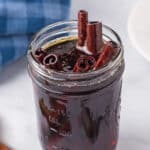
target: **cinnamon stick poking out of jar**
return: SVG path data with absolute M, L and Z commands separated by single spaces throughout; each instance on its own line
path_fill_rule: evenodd
M 115 52 L 113 47 L 112 42 L 108 42 L 104 47 L 101 54 L 100 55 L 97 61 L 94 66 L 94 68 L 95 70 L 101 67 L 111 60 L 112 57 Z
M 80 10 L 78 13 L 78 46 L 84 46 L 87 34 L 86 31 L 88 20 L 88 12 L 84 10 Z
M 95 22 L 89 22 L 87 25 L 87 49 L 93 54 L 97 54 L 98 50 L 99 51 L 103 44 L 102 33 L 102 23 L 97 21 Z

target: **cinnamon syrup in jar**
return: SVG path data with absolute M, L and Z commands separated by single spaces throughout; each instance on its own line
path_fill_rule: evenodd
M 31 44 L 28 56 L 29 63 L 28 68 L 29 73 L 33 81 L 34 92 L 37 111 L 37 115 L 39 124 L 39 136 L 44 150 L 116 150 L 118 139 L 119 130 L 120 108 L 121 98 L 122 76 L 124 69 L 124 64 L 123 49 L 121 41 L 118 35 L 110 28 L 106 26 L 103 26 L 103 40 L 101 49 L 95 53 L 86 53 L 86 48 L 78 46 L 77 30 L 78 30 L 77 22 L 62 22 L 57 25 L 58 28 L 51 26 L 53 32 L 50 31 L 50 28 L 46 28 L 37 35 Z M 41 42 L 42 37 L 44 36 L 45 41 Z M 36 43 L 40 43 L 38 47 Z M 65 27 L 68 26 L 69 30 Z M 58 30 L 61 28 L 62 26 L 62 30 Z M 76 26 L 76 32 L 74 31 Z

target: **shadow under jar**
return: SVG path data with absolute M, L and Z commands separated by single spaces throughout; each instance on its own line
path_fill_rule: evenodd
M 66 41 L 72 39 L 77 39 L 77 21 L 67 21 L 65 22 L 60 22 L 46 27 L 36 34 L 29 47 L 28 56 L 28 70 L 33 82 L 38 121 L 39 123 L 39 133 L 41 142 L 44 150 L 115 150 L 117 145 L 119 128 L 120 108 L 121 97 L 122 77 L 124 69 L 123 47 L 120 39 L 116 32 L 107 26 L 103 25 L 103 39 L 106 41 L 112 40 L 118 44 L 120 51 L 116 58 L 106 66 L 98 70 L 85 73 L 70 73 L 58 72 L 53 70 L 47 69 L 43 66 L 37 63 L 32 56 L 31 52 L 35 51 L 38 47 L 45 47 L 50 44 L 61 40 Z

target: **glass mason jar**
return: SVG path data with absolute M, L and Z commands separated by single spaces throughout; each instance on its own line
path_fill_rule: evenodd
M 48 26 L 44 28 L 35 35 L 29 47 L 28 56 L 28 70 L 33 82 L 38 121 L 39 123 L 39 133 L 41 142 L 44 150 L 115 150 L 117 146 L 119 125 L 121 96 L 122 76 L 124 69 L 123 47 L 120 39 L 116 32 L 109 27 L 104 25 L 103 28 L 103 38 L 107 41 L 111 40 L 115 42 L 119 45 L 120 51 L 117 57 L 105 67 L 95 71 L 84 73 L 65 73 L 57 72 L 53 70 L 49 70 L 36 62 L 33 58 L 31 52 L 40 47 L 44 47 L 48 44 L 55 43 L 60 40 L 77 39 L 77 21 L 67 21 L 63 22 L 59 22 Z

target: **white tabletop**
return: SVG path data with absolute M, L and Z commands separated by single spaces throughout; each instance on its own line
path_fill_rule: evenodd
M 99 20 L 101 19 L 104 23 L 109 25 L 113 28 L 119 33 L 122 38 L 125 48 L 126 70 L 124 76 L 122 99 L 121 123 L 120 126 L 120 138 L 118 148 L 118 150 L 150 150 L 150 137 L 149 139 L 150 131 L 150 91 L 149 93 L 150 85 L 150 80 L 149 76 L 150 70 L 150 63 L 148 62 L 136 52 L 135 48 L 132 47 L 128 37 L 127 30 L 127 22 L 129 14 L 132 8 L 137 1 L 138 0 L 73 0 L 72 7 L 72 13 L 71 18 L 75 17 L 78 9 L 82 8 L 86 8 L 89 12 L 91 19 L 95 20 Z M 39 142 L 37 136 L 36 128 L 35 109 L 33 97 L 32 84 L 26 70 L 26 59 L 22 59 L 17 62 L 4 69 L 0 74 L 0 141 L 3 141 L 7 143 L 15 150 L 41 150 Z

